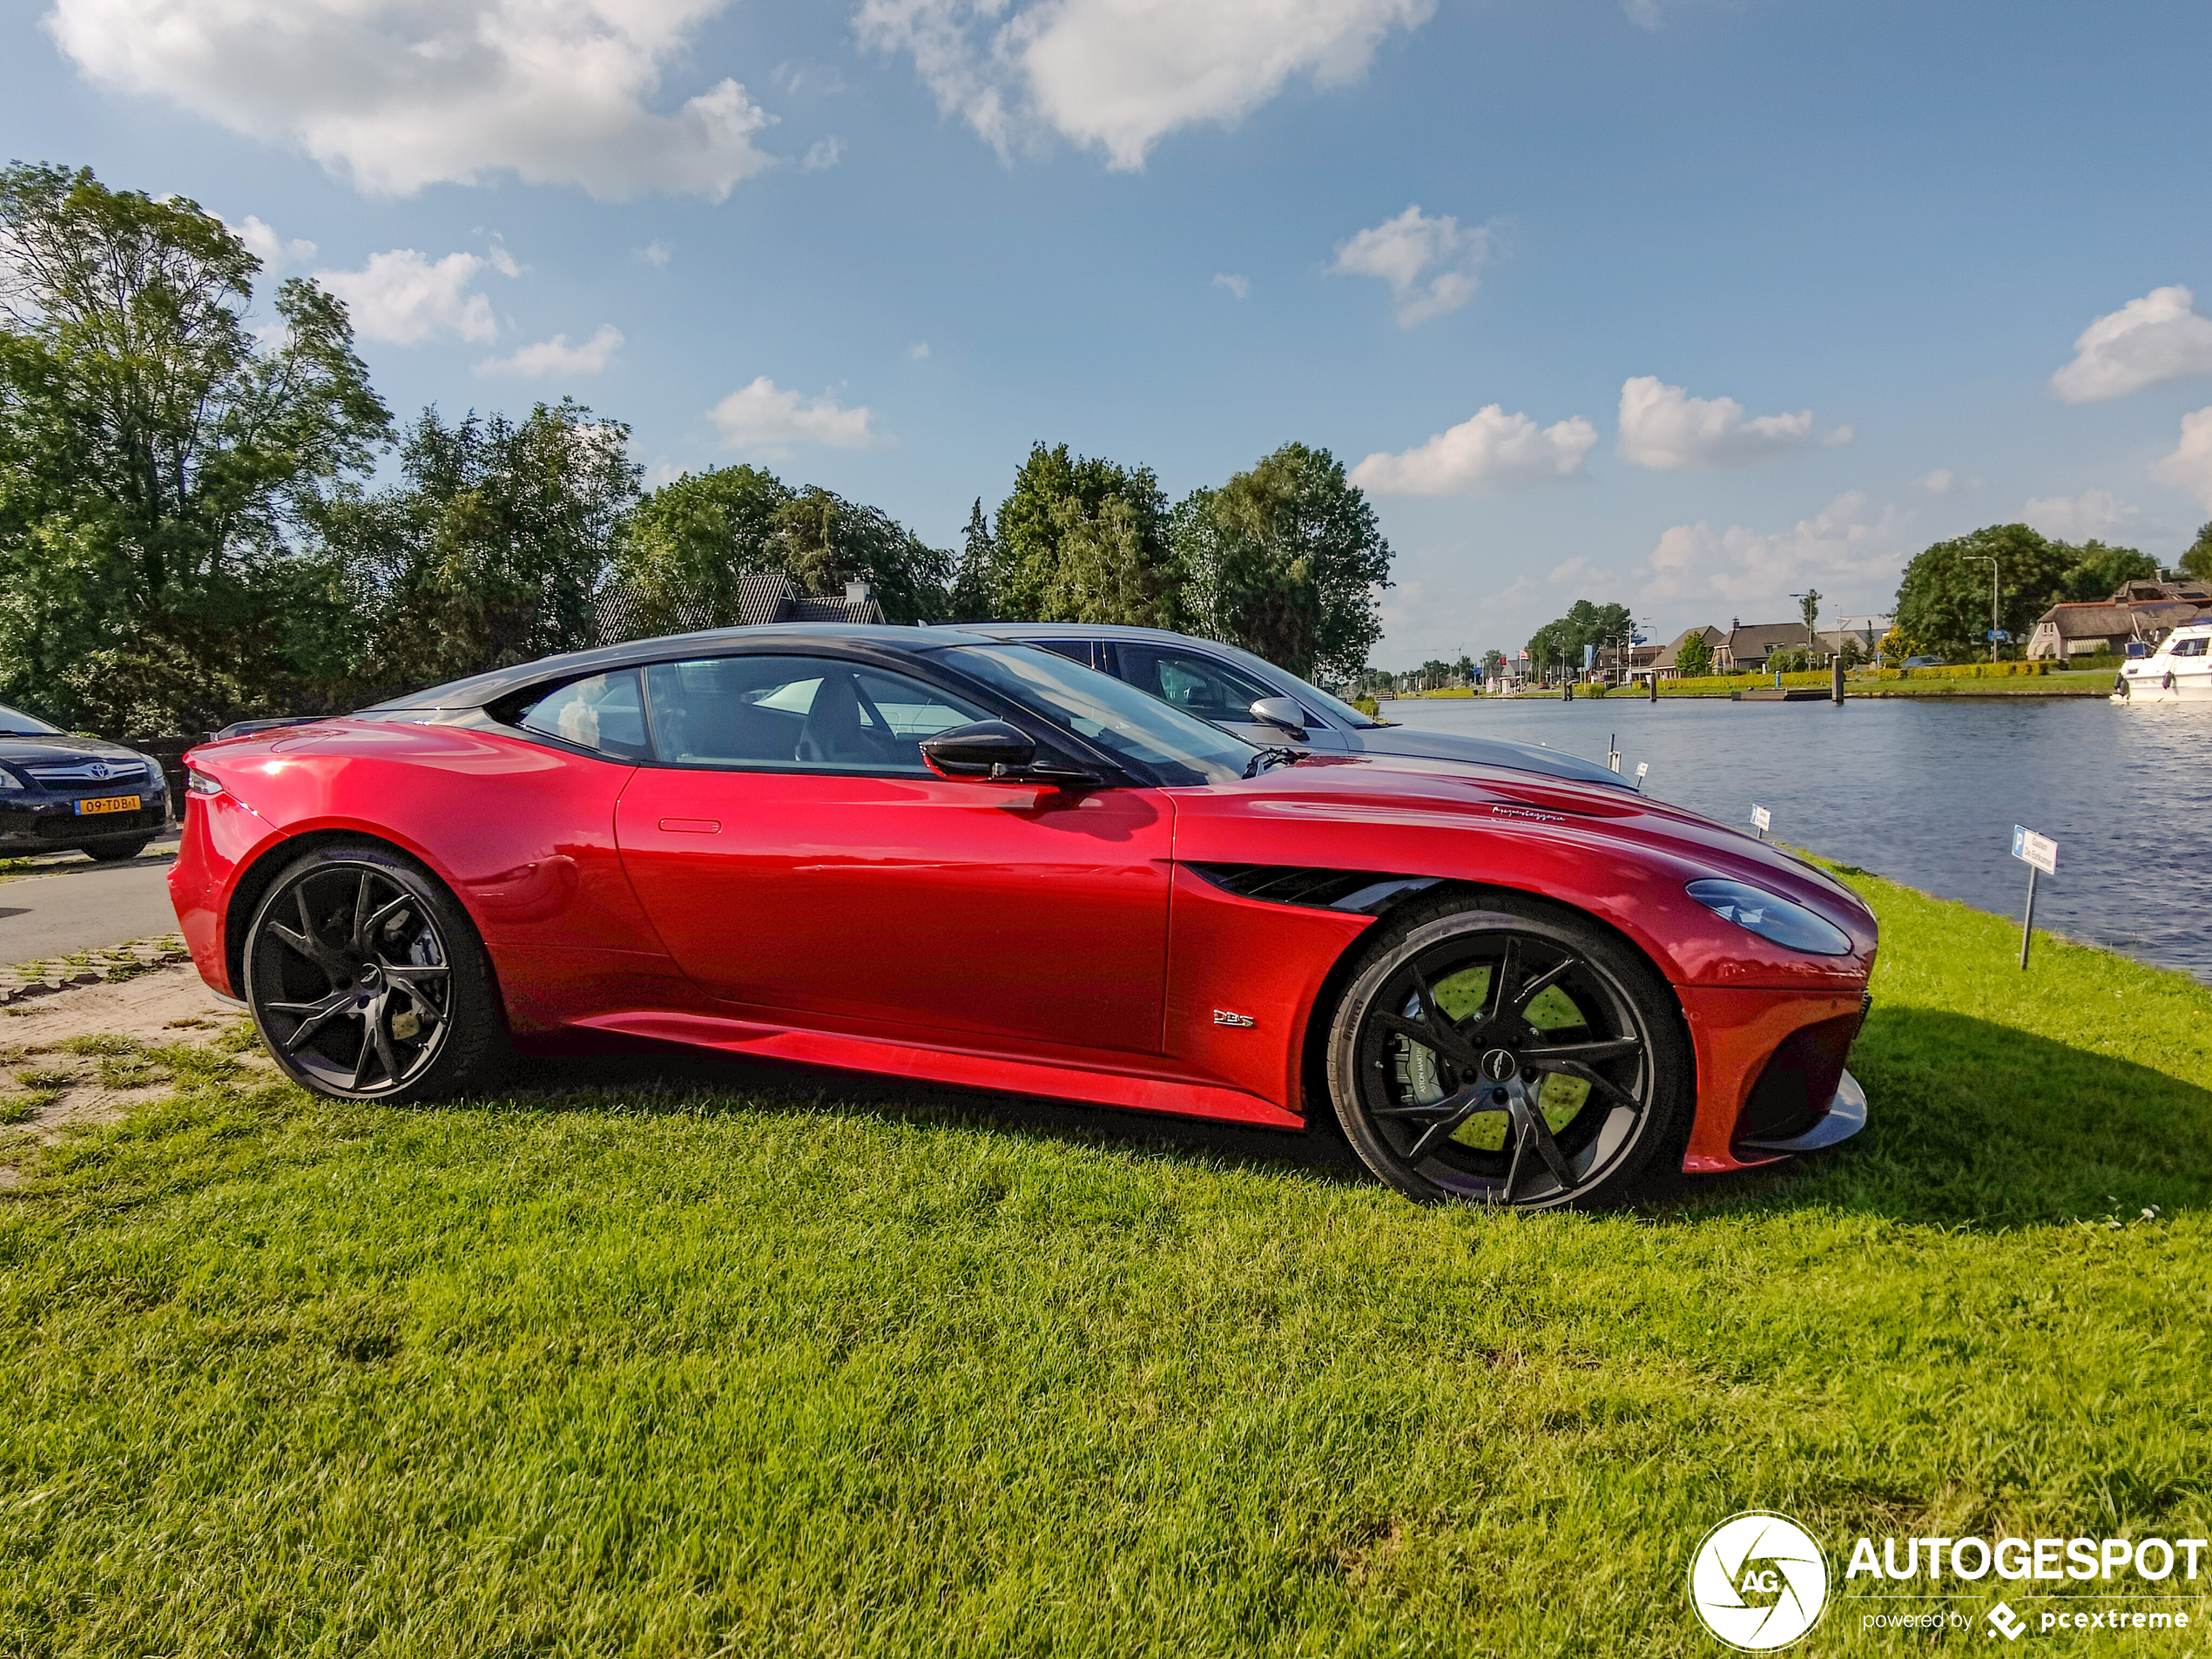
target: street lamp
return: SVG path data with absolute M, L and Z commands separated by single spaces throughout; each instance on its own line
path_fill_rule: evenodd
M 1993 568 L 1992 604 L 1992 617 L 1990 632 L 1991 663 L 1998 661 L 1999 648 L 1997 636 L 2000 631 L 1999 616 L 1999 561 L 1993 556 L 1966 556 L 1970 561 L 1991 563 Z

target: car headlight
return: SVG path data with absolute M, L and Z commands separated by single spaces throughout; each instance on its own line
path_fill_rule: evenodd
M 145 774 L 150 780 L 158 784 L 163 781 L 164 775 L 160 762 L 152 756 L 140 754 L 137 756 L 144 765 Z
M 0 766 L 0 791 L 19 791 L 25 786 L 23 782 L 14 772 L 5 766 Z
M 192 793 L 205 796 L 218 795 L 223 793 L 223 786 L 219 781 L 208 774 L 187 765 L 185 769 L 186 789 Z
M 1824 955 L 1843 955 L 1851 953 L 1851 941 L 1841 930 L 1810 909 L 1748 884 L 1730 880 L 1709 879 L 1689 883 L 1686 889 L 1689 896 L 1717 914 L 1774 943 L 1793 950 Z

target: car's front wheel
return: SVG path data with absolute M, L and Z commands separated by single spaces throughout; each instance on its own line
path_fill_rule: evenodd
M 152 837 L 147 837 L 123 841 L 108 841 L 89 844 L 82 849 L 94 860 L 103 862 L 122 862 L 137 858 L 151 844 Z
M 259 1031 L 278 1064 L 303 1087 L 334 1098 L 397 1102 L 440 1098 L 489 1086 L 502 1071 L 509 1047 L 487 957 L 466 913 L 440 883 L 411 862 L 379 846 L 340 844 L 311 851 L 281 873 L 256 910 L 245 945 L 245 988 Z
M 1354 1149 L 1377 1176 L 1419 1201 L 1468 1200 L 1528 1208 L 1601 1207 L 1626 1201 L 1671 1161 L 1677 1169 L 1693 1107 L 1694 1073 L 1676 1001 L 1660 975 L 1628 945 L 1573 912 L 1516 894 L 1447 900 L 1390 923 L 1371 945 L 1337 1009 L 1328 1041 L 1329 1085 L 1339 1119 Z

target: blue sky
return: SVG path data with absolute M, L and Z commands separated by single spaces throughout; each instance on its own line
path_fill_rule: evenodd
M 1932 539 L 2013 518 L 2175 557 L 2212 509 L 2212 320 L 2206 253 L 2200 81 L 2212 19 L 2202 7 L 1604 0 L 858 0 L 804 7 L 734 0 L 57 0 L 0 8 L 0 138 L 9 156 L 92 165 L 109 184 L 187 194 L 253 233 L 282 273 L 320 273 L 351 300 L 377 385 L 396 412 L 523 407 L 567 393 L 627 422 L 655 475 L 746 458 L 883 507 L 939 544 L 955 545 L 974 496 L 995 505 L 1033 439 L 1154 467 L 1171 495 L 1219 480 L 1289 438 L 1328 447 L 1368 486 L 1397 556 L 1380 664 L 1516 644 L 1578 597 L 1628 603 L 1659 631 L 1793 615 L 1792 591 L 1818 586 L 1827 616 L 1887 610 L 1901 563 Z

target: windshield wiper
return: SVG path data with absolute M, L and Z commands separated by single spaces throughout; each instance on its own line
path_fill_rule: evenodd
M 1291 747 L 1276 745 L 1261 747 L 1248 763 L 1242 774 L 1244 779 L 1253 778 L 1275 765 L 1293 764 L 1307 757 L 1311 752 Z

